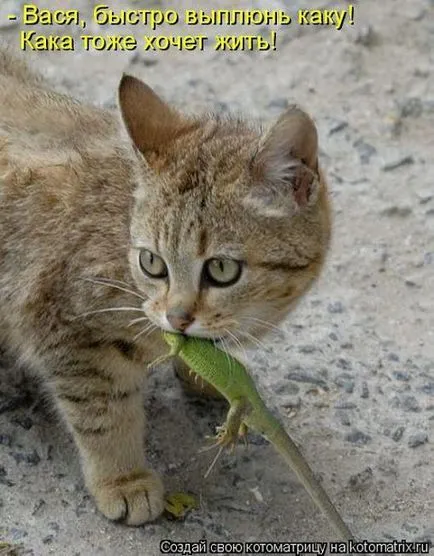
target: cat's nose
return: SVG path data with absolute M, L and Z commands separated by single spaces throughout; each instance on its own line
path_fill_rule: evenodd
M 191 314 L 181 307 L 175 307 L 168 310 L 166 317 L 169 322 L 174 329 L 184 332 L 189 325 L 196 319 Z

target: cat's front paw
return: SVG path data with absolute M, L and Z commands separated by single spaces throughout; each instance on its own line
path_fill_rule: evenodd
M 136 526 L 155 519 L 161 514 L 164 508 L 164 490 L 162 482 L 156 473 L 151 470 L 144 469 L 94 482 L 91 490 L 95 498 L 98 509 L 109 519 L 123 522 L 129 525 Z

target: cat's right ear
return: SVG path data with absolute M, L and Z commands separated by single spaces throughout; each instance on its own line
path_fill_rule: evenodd
M 125 127 L 135 146 L 145 155 L 149 152 L 160 152 L 174 139 L 185 132 L 190 127 L 187 121 L 176 111 L 166 103 L 148 86 L 136 77 L 124 74 L 119 85 L 118 96 L 119 107 Z
M 314 203 L 317 197 L 319 181 L 318 168 L 318 143 L 317 132 L 314 122 L 304 111 L 294 105 L 287 109 L 264 137 L 251 163 L 251 172 L 253 183 L 244 201 L 245 205 L 255 210 L 264 216 L 285 218 L 300 211 Z

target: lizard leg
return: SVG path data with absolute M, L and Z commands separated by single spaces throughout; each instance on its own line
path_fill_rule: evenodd
M 244 418 L 249 409 L 249 405 L 247 400 L 240 398 L 236 398 L 231 404 L 224 425 L 217 427 L 216 442 L 211 446 L 200 451 L 207 451 L 219 445 L 219 449 L 204 477 L 207 478 L 215 465 L 225 447 L 229 447 L 234 448 L 239 437 L 244 438 L 247 432 L 247 427 L 243 421 Z
M 233 400 L 227 415 L 225 423 L 221 426 L 217 427 L 216 444 L 222 446 L 234 446 L 240 436 L 245 436 L 246 428 L 243 422 L 249 407 L 248 401 L 242 398 L 238 398 Z
M 241 439 L 244 443 L 244 444 L 246 448 L 248 446 L 248 442 L 247 438 L 248 428 L 244 421 L 243 421 L 240 426 L 238 434 L 239 439 Z
M 171 347 L 169 352 L 157 358 L 153 361 L 147 365 L 148 369 L 152 367 L 152 368 L 158 366 L 163 363 L 171 359 L 176 356 L 179 352 L 179 348 L 175 347 Z

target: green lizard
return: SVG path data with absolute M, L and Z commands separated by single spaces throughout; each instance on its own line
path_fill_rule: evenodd
M 170 353 L 150 364 L 153 366 L 173 356 L 180 356 L 189 367 L 218 390 L 229 401 L 230 407 L 224 426 L 218 427 L 217 442 L 221 447 L 235 444 L 239 436 L 243 436 L 248 427 L 257 431 L 269 441 L 293 470 L 313 500 L 326 516 L 337 533 L 346 541 L 354 538 L 324 490 L 296 445 L 288 435 L 283 426 L 270 412 L 261 398 L 250 375 L 239 361 L 219 349 L 209 340 L 185 336 L 175 333 L 163 332 L 163 337 L 170 347 Z

